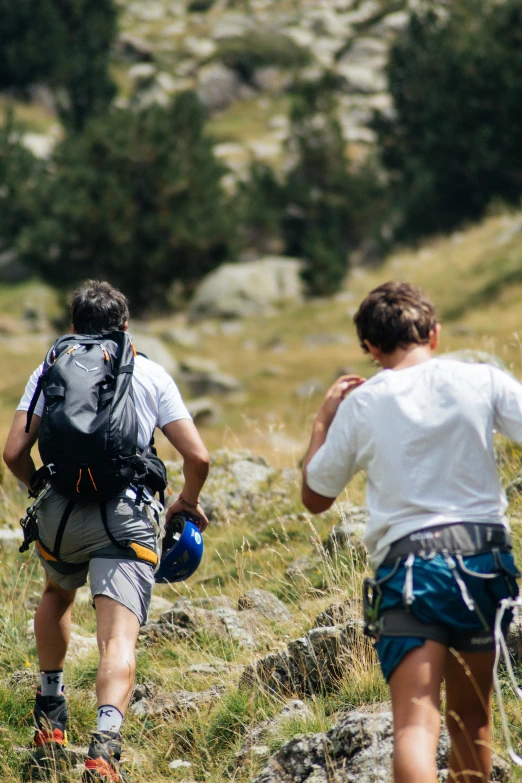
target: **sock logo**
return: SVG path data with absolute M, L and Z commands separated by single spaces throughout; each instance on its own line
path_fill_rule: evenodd
M 59 684 L 60 680 L 59 675 L 55 675 L 54 677 L 47 675 L 47 684 L 53 684 L 51 683 Z
M 110 717 L 111 717 L 113 713 L 113 709 L 108 709 L 104 710 L 103 708 L 100 708 L 99 713 L 99 717 L 105 716 Z

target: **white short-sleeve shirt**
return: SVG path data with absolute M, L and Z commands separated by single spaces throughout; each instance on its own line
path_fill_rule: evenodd
M 184 403 L 180 393 L 173 379 L 160 365 L 138 354 L 135 359 L 132 383 L 138 423 L 138 446 L 143 449 L 149 444 L 156 427 L 162 428 L 168 423 L 183 419 L 192 419 Z M 32 374 L 28 381 L 25 391 L 17 408 L 21 411 L 28 411 L 38 380 L 43 370 L 43 362 Z M 44 399 L 42 394 L 33 413 L 42 417 L 44 406 Z
M 364 538 L 369 551 L 372 566 L 377 567 L 394 541 L 417 530 L 434 525 L 461 521 L 508 524 L 503 516 L 508 504 L 497 474 L 493 445 L 494 430 L 522 444 L 522 385 L 507 373 L 486 364 L 471 364 L 434 358 L 403 370 L 384 370 L 355 390 L 342 402 L 329 429 L 326 440 L 307 466 L 307 484 L 314 492 L 329 498 L 337 497 L 355 473 L 363 469 L 367 476 L 367 500 L 371 517 Z

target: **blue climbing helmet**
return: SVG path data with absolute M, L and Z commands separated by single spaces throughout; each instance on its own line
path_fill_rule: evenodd
M 156 583 L 170 583 L 184 580 L 191 576 L 197 569 L 202 559 L 204 548 L 202 535 L 195 523 L 184 513 L 174 514 L 167 527 L 166 533 L 162 543 L 162 554 L 159 567 L 155 575 Z

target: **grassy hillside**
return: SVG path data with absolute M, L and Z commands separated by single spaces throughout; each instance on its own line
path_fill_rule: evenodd
M 522 214 L 495 216 L 464 233 L 436 241 L 414 252 L 395 253 L 379 270 L 353 270 L 344 292 L 331 301 L 313 301 L 264 319 L 247 320 L 234 327 L 208 323 L 194 326 L 200 338 L 199 348 L 174 350 L 178 359 L 192 354 L 217 360 L 222 370 L 239 378 L 246 388 L 241 397 L 220 400 L 221 419 L 201 431 L 214 456 L 218 448 L 247 448 L 281 468 L 243 505 L 227 508 L 205 535 L 206 554 L 199 572 L 185 585 L 157 588 L 154 618 L 179 597 L 194 599 L 225 596 L 233 601 L 253 587 L 268 589 L 284 601 L 294 620 L 288 623 L 265 621 L 255 650 L 226 637 L 218 640 L 202 629 L 189 638 L 139 643 L 138 680 L 167 693 L 180 690 L 199 692 L 218 687 L 218 695 L 206 705 L 188 713 L 150 717 L 130 716 L 126 723 L 127 755 L 136 782 L 191 781 L 247 783 L 263 761 L 250 754 L 240 764 L 235 757 L 249 729 L 279 712 L 285 700 L 236 687 L 243 666 L 269 651 L 281 648 L 310 629 L 318 612 L 333 602 L 358 597 L 365 565 L 356 547 L 333 560 L 321 546 L 332 526 L 342 515 L 341 506 L 314 520 L 304 513 L 299 501 L 299 475 L 294 469 L 302 455 L 320 395 L 296 396 L 296 388 L 309 379 L 328 385 L 342 368 L 370 375 L 375 371 L 358 347 L 351 317 L 362 296 L 378 283 L 393 277 L 421 284 L 438 304 L 443 323 L 443 352 L 469 347 L 495 353 L 518 375 L 522 374 L 519 305 L 522 289 Z M 16 750 L 31 738 L 31 712 L 37 663 L 33 636 L 27 631 L 43 580 L 34 557 L 19 555 L 14 542 L 0 541 L 0 577 L 4 608 L 0 620 L 0 778 L 7 783 L 24 780 L 24 755 Z M 53 316 L 58 312 L 56 296 L 37 284 L 0 290 L 4 325 L 1 340 L 3 371 L 0 381 L 0 430 L 4 437 L 27 376 L 41 359 L 52 334 L 13 334 L 24 310 L 37 303 Z M 387 690 L 373 659 L 364 657 L 352 661 L 333 694 L 305 699 L 312 714 L 284 724 L 266 741 L 272 751 L 296 733 L 329 729 L 340 712 L 387 699 Z M 97 654 L 82 637 L 93 633 L 95 620 L 87 592 L 83 589 L 74 614 L 79 650 L 67 664 L 66 679 L 71 708 L 71 743 L 84 745 L 95 716 L 94 683 Z M 27 501 L 11 477 L 5 477 L 0 492 L 0 527 L 15 528 Z M 520 472 L 520 451 L 499 442 L 499 458 L 503 482 L 508 483 Z M 296 582 L 285 571 L 300 557 L 312 558 L 313 567 L 304 580 Z M 521 498 L 515 493 L 511 509 L 520 563 Z M 364 480 L 359 476 L 343 499 L 357 505 L 364 502 Z M 508 708 L 518 739 L 522 739 L 521 709 L 511 700 Z M 157 335 L 182 319 L 163 318 L 147 325 Z M 174 759 L 189 761 L 193 767 L 173 770 L 167 766 Z M 215 456 L 214 474 L 219 477 L 228 457 Z M 502 747 L 498 723 L 495 730 L 495 745 Z M 164 457 L 174 457 L 172 450 L 161 444 Z M 78 780 L 74 769 L 64 779 Z M 218 493 L 220 478 L 210 493 Z M 173 487 L 178 472 L 173 464 Z

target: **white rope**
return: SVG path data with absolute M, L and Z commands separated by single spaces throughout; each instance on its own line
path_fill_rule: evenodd
M 515 752 L 511 743 L 511 738 L 502 692 L 498 671 L 500 662 L 501 654 L 503 654 L 504 660 L 510 683 L 513 691 L 518 698 L 522 701 L 522 689 L 518 686 L 512 665 L 508 649 L 504 635 L 502 631 L 502 622 L 504 615 L 507 610 L 513 610 L 517 607 L 522 607 L 522 597 L 516 599 L 508 598 L 502 600 L 496 613 L 494 633 L 495 641 L 495 658 L 493 676 L 493 680 L 508 753 L 512 761 L 518 766 L 522 766 L 522 757 Z

